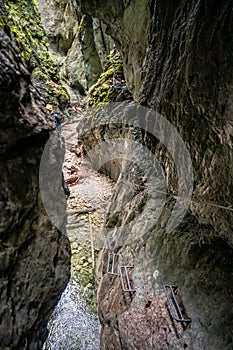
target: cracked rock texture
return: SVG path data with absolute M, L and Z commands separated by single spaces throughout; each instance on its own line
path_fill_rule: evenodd
M 66 204 L 60 177 L 54 178 L 55 188 L 54 196 L 56 201 L 61 198 L 59 207 L 61 215 L 60 224 L 60 231 L 55 227 L 48 216 L 41 199 L 39 183 L 39 166 L 44 147 L 49 137 L 53 124 L 45 113 L 40 97 L 31 83 L 31 78 L 27 70 L 21 61 L 17 50 L 13 45 L 8 35 L 0 30 L 0 60 L 1 64 L 0 81 L 0 99 L 1 103 L 0 120 L 1 131 L 0 158 L 1 181 L 0 186 L 0 223 L 0 238 L 1 242 L 0 255 L 1 266 L 0 279 L 0 349 L 30 349 L 41 349 L 46 336 L 46 324 L 69 278 L 70 252 L 69 243 L 64 233 L 65 215 Z M 51 149 L 51 157 L 55 150 L 60 153 L 61 161 L 63 152 L 57 140 L 55 149 Z M 56 173 L 61 174 L 61 162 L 56 164 Z
M 121 175 L 118 180 L 112 206 L 110 206 L 106 222 L 106 234 L 109 243 L 108 248 L 118 253 L 120 265 L 133 265 L 132 278 L 137 292 L 132 295 L 122 293 L 119 278 L 106 275 L 107 251 L 103 251 L 99 269 L 102 274 L 98 296 L 100 317 L 102 324 L 101 349 L 193 349 L 214 350 L 231 349 L 233 345 L 232 320 L 233 237 L 232 230 L 233 219 L 232 210 L 220 207 L 232 207 L 232 166 L 233 162 L 232 141 L 233 51 L 232 38 L 232 2 L 207 0 L 199 1 L 190 0 L 174 2 L 170 1 L 94 1 L 80 0 L 81 7 L 90 14 L 103 20 L 123 57 L 124 71 L 128 87 L 137 101 L 162 115 L 179 133 L 186 146 L 192 162 L 192 168 L 186 169 L 186 158 L 177 145 L 177 137 L 163 129 L 155 114 L 130 106 L 122 110 L 137 116 L 141 131 L 136 134 L 123 121 L 120 134 L 142 143 L 154 153 L 164 172 L 166 190 L 170 195 L 159 198 L 158 193 L 149 192 L 149 185 L 140 183 L 147 167 L 139 155 L 138 159 L 143 168 L 139 178 L 134 177 L 134 166 L 120 168 Z M 193 185 L 192 200 L 180 225 L 166 230 L 177 200 L 175 196 L 185 183 L 187 170 L 193 170 Z M 192 321 L 189 325 L 182 325 L 174 320 L 168 312 L 166 298 L 159 292 L 164 284 L 178 285 L 178 298 Z M 97 131 L 87 133 L 86 144 L 90 136 L 88 152 L 93 145 L 119 136 L 119 125 L 114 129 L 109 118 L 101 119 L 108 126 L 95 127 Z M 161 211 L 153 223 L 155 210 L 160 207 Z M 126 180 L 127 188 L 120 184 L 121 179 Z M 108 163 L 110 176 L 114 166 Z M 176 168 L 175 160 L 179 162 L 179 169 Z M 150 132 L 144 130 L 150 124 Z M 157 186 L 161 186 L 159 175 Z M 120 210 L 116 203 L 122 203 Z M 177 219 L 181 213 L 177 210 Z M 169 146 L 173 152 L 168 152 Z
M 113 40 L 106 33 L 106 26 L 102 21 L 87 14 L 87 12 L 82 12 L 75 1 L 64 0 L 60 1 L 48 0 L 50 1 L 39 0 L 38 4 L 44 28 L 50 42 L 50 46 L 53 52 L 57 53 L 57 59 L 60 65 L 60 76 L 63 82 L 65 83 L 71 97 L 71 103 L 77 103 L 80 99 L 80 95 L 84 96 L 91 85 L 95 83 L 102 72 L 106 58 L 113 46 Z

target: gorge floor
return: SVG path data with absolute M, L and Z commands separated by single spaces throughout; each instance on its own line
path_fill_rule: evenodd
M 63 171 L 66 184 L 70 190 L 70 195 L 67 201 L 67 234 L 69 238 L 72 252 L 71 265 L 71 279 L 58 304 L 48 324 L 49 334 L 43 350 L 59 350 L 57 349 L 82 350 L 95 350 L 99 349 L 99 340 L 100 326 L 96 311 L 96 282 L 95 273 L 98 254 L 104 244 L 104 237 L 102 230 L 106 209 L 112 197 L 114 184 L 110 179 L 103 175 L 92 169 L 91 165 L 82 148 L 78 146 L 77 129 L 77 123 L 73 122 L 64 124 L 62 131 L 62 135 L 65 141 L 66 150 Z

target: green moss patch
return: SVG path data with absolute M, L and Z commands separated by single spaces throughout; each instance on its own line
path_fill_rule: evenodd
M 84 299 L 85 299 L 92 310 L 96 310 L 96 291 L 95 272 L 93 268 L 92 256 L 90 247 L 75 242 L 73 243 L 71 242 L 72 255 L 71 264 L 71 268 L 74 274 L 74 278 L 78 281 L 82 291 Z M 99 250 L 95 250 L 95 259 L 96 261 L 99 251 Z
M 105 71 L 101 74 L 96 84 L 95 84 L 90 88 L 88 102 L 89 106 L 99 104 L 105 104 L 111 101 L 114 101 L 117 94 L 117 88 L 121 85 L 125 85 L 125 82 L 123 72 L 123 66 L 122 59 L 119 52 L 116 52 L 114 49 L 107 58 L 105 67 Z
M 57 61 L 50 55 L 48 40 L 41 22 L 36 0 L 31 1 L 23 0 L 19 0 L 16 2 L 6 1 L 5 5 L 5 9 L 0 11 L 5 15 L 0 17 L 0 25 L 4 30 L 6 27 L 6 22 L 9 29 L 12 39 L 16 44 L 19 49 L 21 58 L 36 81 L 41 82 L 41 87 L 44 83 L 45 96 L 46 94 L 48 100 L 56 105 L 66 105 L 69 100 L 69 96 L 65 88 L 59 84 L 58 65 Z
M 34 3 L 26 0 L 20 0 L 16 2 L 7 1 L 6 5 L 7 15 L 12 37 L 19 48 L 22 60 L 24 61 L 31 72 L 39 66 L 42 73 L 46 75 L 47 78 L 51 78 L 58 79 L 58 69 L 56 61 L 51 58 L 48 49 L 49 44 L 42 25 L 41 22 L 38 10 Z

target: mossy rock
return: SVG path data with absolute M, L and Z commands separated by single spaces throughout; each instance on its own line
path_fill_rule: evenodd
M 0 29 L 6 31 L 6 33 L 9 29 L 8 25 L 7 24 L 7 11 L 4 4 L 2 3 L 0 3 Z
M 22 60 L 25 64 L 40 88 L 41 85 L 41 90 L 45 91 L 44 96 L 47 102 L 49 102 L 62 109 L 68 105 L 70 99 L 67 90 L 59 83 L 58 64 L 56 60 L 51 55 L 49 51 L 49 44 L 43 27 L 41 21 L 37 5 L 37 0 L 30 1 L 24 0 L 19 0 L 16 2 L 7 1 L 4 8 L 0 7 L 0 26 L 6 30 L 6 23 L 7 23 L 12 40 L 14 41 L 19 49 L 20 55 Z
M 119 93 L 119 89 L 126 86 L 123 71 L 123 64 L 122 59 L 120 53 L 115 50 L 113 50 L 107 58 L 105 66 L 105 70 L 100 76 L 96 84 L 91 87 L 89 91 L 88 104 L 89 106 L 109 103 L 111 101 L 116 101 L 117 97 Z
M 58 79 L 58 71 L 57 62 L 51 58 L 48 50 L 49 44 L 42 25 L 37 7 L 35 3 L 24 0 L 19 0 L 16 2 L 12 2 L 8 1 L 5 6 L 7 11 L 7 18 L 11 33 L 12 38 L 16 43 L 19 48 L 22 60 L 25 62 L 31 73 L 33 73 L 33 70 L 39 67 L 43 73 L 49 78 L 53 78 Z
M 74 246 L 71 242 L 72 255 L 71 264 L 74 277 L 79 283 L 81 289 L 83 293 L 83 296 L 89 306 L 93 311 L 96 310 L 96 302 L 95 291 L 96 291 L 95 272 L 93 266 L 91 248 L 85 245 L 78 244 L 75 242 Z M 95 256 L 95 263 L 99 253 L 99 250 L 95 250 L 94 254 Z

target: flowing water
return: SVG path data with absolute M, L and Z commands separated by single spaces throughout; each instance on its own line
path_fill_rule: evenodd
M 49 335 L 44 345 L 43 350 L 99 350 L 100 346 L 99 344 L 100 324 L 97 315 L 92 313 L 89 309 L 83 297 L 78 283 L 73 279 L 71 279 L 62 295 L 60 300 L 54 311 L 52 316 L 48 324 Z

